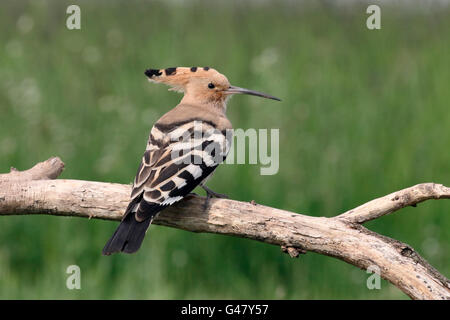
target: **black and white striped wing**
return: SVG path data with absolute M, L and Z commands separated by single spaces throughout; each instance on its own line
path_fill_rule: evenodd
M 153 217 L 162 209 L 180 200 L 189 193 L 211 174 L 220 163 L 224 161 L 230 148 L 231 140 L 226 133 L 216 130 L 211 124 L 197 121 L 191 121 L 175 127 L 171 126 L 163 126 L 156 124 L 151 131 L 147 147 L 135 178 L 131 198 L 130 211 L 136 212 L 136 220 L 141 221 Z

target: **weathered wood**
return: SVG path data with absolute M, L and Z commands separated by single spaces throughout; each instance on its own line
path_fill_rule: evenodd
M 252 203 L 223 199 L 212 199 L 207 209 L 203 208 L 205 198 L 194 195 L 163 211 L 153 223 L 195 232 L 204 232 L 222 234 L 252 239 L 279 246 L 293 257 L 309 251 L 338 258 L 364 270 L 373 265 L 379 268 L 382 277 L 392 283 L 413 299 L 450 299 L 450 281 L 430 265 L 409 245 L 380 235 L 365 228 L 360 224 L 408 206 L 430 199 L 450 198 L 450 188 L 432 183 L 426 183 L 414 186 L 371 201 L 354 209 L 332 218 L 308 216 Z M 129 200 L 131 185 L 73 180 L 36 180 L 39 175 L 45 179 L 49 177 L 55 178 L 55 172 L 61 172 L 64 164 L 54 158 L 23 172 L 15 171 L 10 174 L 0 175 L 0 215 L 27 214 L 45 214 L 94 218 L 113 220 L 120 220 Z M 42 173 L 42 168 L 47 168 L 51 174 Z M 14 179 L 7 178 L 14 173 Z M 41 170 L 38 175 L 34 170 Z
M 382 216 L 396 211 L 407 206 L 415 206 L 421 202 L 432 199 L 450 199 L 450 188 L 447 187 L 441 184 L 429 183 L 423 183 L 418 185 L 395 192 L 380 198 L 375 199 L 342 214 L 337 217 L 358 223 L 364 223 Z

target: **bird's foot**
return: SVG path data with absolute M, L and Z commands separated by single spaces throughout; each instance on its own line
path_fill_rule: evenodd
M 223 194 L 215 192 L 204 185 L 202 186 L 201 186 L 206 192 L 206 198 L 203 208 L 204 206 L 204 210 L 206 210 L 208 206 L 210 198 L 230 198 L 225 194 Z
M 229 196 L 228 195 L 215 192 L 204 185 L 202 187 L 206 192 L 208 197 L 209 196 L 211 198 L 229 198 Z

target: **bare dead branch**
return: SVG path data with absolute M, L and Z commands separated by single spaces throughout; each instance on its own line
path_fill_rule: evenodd
M 27 170 L 23 171 L 19 171 L 15 168 L 11 167 L 10 173 L 4 174 L 0 174 L 0 182 L 12 182 L 22 180 L 35 180 L 56 179 L 60 175 L 64 168 L 64 163 L 57 157 L 53 157 L 45 161 L 38 163 L 33 167 Z
M 407 206 L 416 206 L 417 204 L 426 200 L 435 199 L 450 199 L 450 188 L 447 187 L 441 184 L 429 183 L 423 183 L 390 194 L 383 197 L 372 200 L 358 207 L 348 211 L 338 216 L 337 218 L 345 219 L 352 222 L 359 223 L 363 223 L 380 217 L 384 215 L 389 214 Z
M 413 299 L 450 299 L 450 281 L 430 265 L 409 245 L 373 232 L 363 227 L 361 223 L 429 199 L 450 198 L 450 189 L 444 186 L 431 183 L 426 183 L 402 190 L 372 201 L 333 218 L 313 217 L 251 203 L 222 199 L 212 199 L 207 209 L 203 209 L 204 197 L 192 196 L 164 210 L 153 223 L 195 232 L 207 232 L 242 237 L 280 246 L 283 251 L 294 257 L 309 251 L 337 258 L 363 269 L 377 265 L 383 278 L 391 282 Z M 73 180 L 36 180 L 36 176 L 56 178 L 55 172 L 61 172 L 63 163 L 49 159 L 46 165 L 37 165 L 31 169 L 23 172 L 16 171 L 5 175 L 0 175 L 0 215 L 29 214 L 45 214 L 94 218 L 110 220 L 120 220 L 129 200 L 131 185 Z M 30 172 L 36 167 L 48 170 L 47 174 Z M 14 179 L 8 178 L 12 174 L 16 175 Z

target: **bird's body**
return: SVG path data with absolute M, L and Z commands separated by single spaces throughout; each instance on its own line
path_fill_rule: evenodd
M 243 89 L 231 86 L 225 76 L 210 68 L 178 68 L 159 69 L 147 69 L 146 74 L 150 81 L 168 84 L 175 90 L 185 92 L 181 103 L 161 117 L 154 125 L 151 130 L 146 148 L 134 180 L 130 202 L 119 226 L 114 234 L 104 247 L 103 254 L 107 255 L 117 252 L 133 253 L 139 249 L 149 225 L 158 213 L 166 207 L 182 199 L 200 185 L 207 191 L 208 197 L 218 195 L 207 188 L 204 184 L 220 163 L 224 161 L 231 145 L 231 133 L 232 125 L 225 115 L 227 98 L 234 93 L 242 93 L 233 90 Z M 274 98 L 248 89 L 246 93 Z

